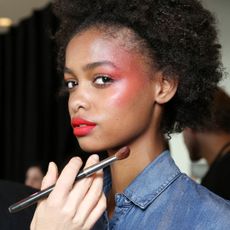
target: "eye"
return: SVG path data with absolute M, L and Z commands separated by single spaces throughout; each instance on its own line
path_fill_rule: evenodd
M 113 80 L 111 77 L 104 75 L 99 75 L 101 76 L 97 76 L 94 81 L 95 84 L 102 86 L 110 84 L 114 81 Z
M 69 81 L 65 81 L 65 84 L 66 88 L 71 89 L 72 89 L 77 85 L 78 85 L 77 81 L 71 80 L 67 80 Z

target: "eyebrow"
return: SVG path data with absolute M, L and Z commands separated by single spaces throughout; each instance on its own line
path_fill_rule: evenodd
M 101 66 L 105 65 L 110 66 L 117 69 L 119 68 L 113 63 L 109 61 L 100 61 L 98 62 L 94 62 L 87 64 L 84 66 L 83 65 L 83 70 L 86 71 L 88 71 L 98 67 Z M 74 74 L 73 73 L 73 72 L 70 68 L 66 67 L 64 67 L 64 73 Z
M 87 70 L 91 70 L 95 68 L 103 65 L 107 65 L 117 69 L 116 65 L 113 63 L 109 61 L 98 61 L 100 62 L 95 62 L 87 64 L 82 68 L 86 71 Z

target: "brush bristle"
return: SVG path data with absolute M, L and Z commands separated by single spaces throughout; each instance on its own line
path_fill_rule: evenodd
M 129 156 L 130 150 L 128 147 L 124 147 L 122 148 L 115 154 L 117 159 L 117 160 L 121 160 L 127 158 Z

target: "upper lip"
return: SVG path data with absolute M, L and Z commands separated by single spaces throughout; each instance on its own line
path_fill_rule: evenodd
M 82 118 L 73 118 L 71 121 L 72 126 L 74 127 L 78 127 L 82 125 L 91 126 L 95 126 L 96 124 L 96 123 L 86 120 Z

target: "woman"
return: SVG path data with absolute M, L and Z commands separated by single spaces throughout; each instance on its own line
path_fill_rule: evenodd
M 25 185 L 29 186 L 36 189 L 41 189 L 41 184 L 46 171 L 44 164 L 39 162 L 38 163 L 34 162 L 36 163 L 32 164 L 27 168 L 25 176 Z
M 198 126 L 208 114 L 208 108 L 215 87 L 221 77 L 218 46 L 214 17 L 195 0 L 123 0 L 89 1 L 77 0 L 73 1 L 55 0 L 55 11 L 61 22 L 61 27 L 56 36 L 60 48 L 59 57 L 59 66 L 64 75 L 65 87 L 69 93 L 69 111 L 74 133 L 82 149 L 88 152 L 99 153 L 106 150 L 110 156 L 117 152 L 121 147 L 126 146 L 130 149 L 130 157 L 111 166 L 109 171 L 97 173 L 93 176 L 82 180 L 74 184 L 74 178 L 82 164 L 79 158 L 73 158 L 64 169 L 58 179 L 56 166 L 52 163 L 44 180 L 42 189 L 56 182 L 56 186 L 48 198 L 39 204 L 31 226 L 32 229 L 189 229 L 206 229 L 226 229 L 229 225 L 230 204 L 195 183 L 179 171 L 165 148 L 164 134 L 181 131 L 185 126 L 192 127 Z M 98 161 L 98 155 L 92 155 L 86 163 L 86 167 Z

